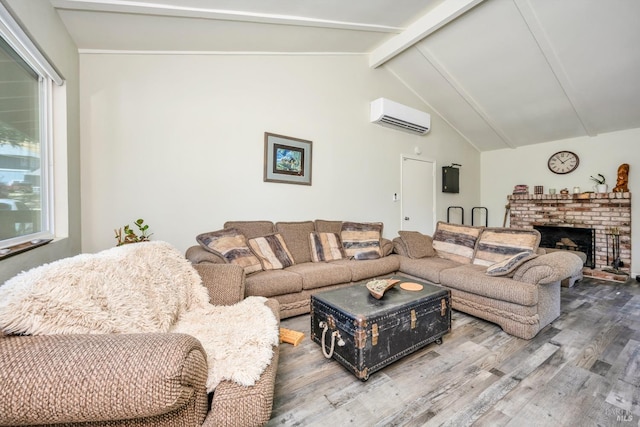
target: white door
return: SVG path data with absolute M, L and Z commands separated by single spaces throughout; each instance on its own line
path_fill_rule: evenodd
M 435 229 L 435 214 L 436 210 L 435 201 L 436 190 L 435 167 L 435 161 L 403 155 L 401 161 L 401 230 L 417 231 L 432 236 Z

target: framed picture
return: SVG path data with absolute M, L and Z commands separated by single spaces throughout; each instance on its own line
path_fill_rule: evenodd
M 312 159 L 312 142 L 310 141 L 265 132 L 264 143 L 265 147 L 264 162 L 264 181 L 305 185 L 311 185 Z

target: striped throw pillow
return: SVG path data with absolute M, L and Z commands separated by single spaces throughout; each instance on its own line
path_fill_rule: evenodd
M 516 269 L 526 262 L 537 257 L 537 254 L 533 253 L 530 251 L 523 251 L 490 266 L 486 269 L 486 274 L 490 276 L 505 276 L 510 277 L 514 274 Z
M 271 235 L 249 239 L 248 243 L 251 248 L 260 261 L 263 270 L 271 270 L 282 269 L 294 265 L 294 260 L 286 245 L 282 236 L 278 233 Z
M 497 228 L 487 228 L 482 233 L 478 241 L 473 261 L 473 264 L 478 265 L 489 266 L 510 258 L 515 255 L 525 251 L 536 252 L 540 241 L 540 234 L 537 230 L 531 229 Z
M 342 259 L 345 257 L 343 252 L 341 240 L 339 235 L 335 233 L 321 232 L 313 232 L 309 234 L 309 240 L 311 252 L 311 258 L 313 262 L 322 262 Z
M 464 264 L 470 264 L 474 254 L 476 243 L 484 227 L 479 227 L 451 224 L 444 222 L 438 222 L 433 238 L 433 247 L 439 257 L 452 260 Z
M 382 233 L 383 223 L 367 223 L 343 222 L 341 232 L 341 239 L 346 257 L 356 257 L 363 253 L 369 253 L 377 254 L 379 258 L 382 254 L 380 242 Z
M 215 254 L 220 256 L 228 263 L 237 264 L 244 268 L 246 274 L 248 274 L 262 270 L 261 264 L 257 257 L 254 255 L 247 245 L 245 236 L 238 230 L 234 228 L 230 228 L 198 235 L 196 239 L 203 248 Z

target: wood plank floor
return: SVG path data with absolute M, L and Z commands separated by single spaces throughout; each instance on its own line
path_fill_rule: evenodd
M 325 359 L 319 346 L 309 339 L 309 314 L 283 320 L 281 326 L 306 333 L 303 342 L 297 346 L 281 344 L 273 411 L 269 426 L 467 426 L 637 426 L 640 419 L 640 285 L 634 280 L 621 284 L 586 278 L 571 288 L 562 288 L 562 315 L 530 341 L 512 337 L 493 324 L 459 312 L 453 312 L 452 331 L 445 336 L 443 345 L 432 344 L 375 373 L 365 382 L 358 380 L 337 362 Z

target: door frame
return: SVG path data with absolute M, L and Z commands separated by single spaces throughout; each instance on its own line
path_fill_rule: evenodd
M 426 158 L 421 156 L 405 154 L 401 154 L 401 166 L 400 170 L 401 174 L 400 181 L 401 194 L 400 215 L 400 230 L 404 230 L 403 226 L 405 222 L 404 219 L 404 186 L 404 160 L 408 159 L 432 164 L 433 188 L 433 198 L 432 202 L 433 216 L 433 223 L 432 225 L 434 232 L 437 224 L 437 212 L 436 208 L 437 192 L 436 160 L 431 158 Z

